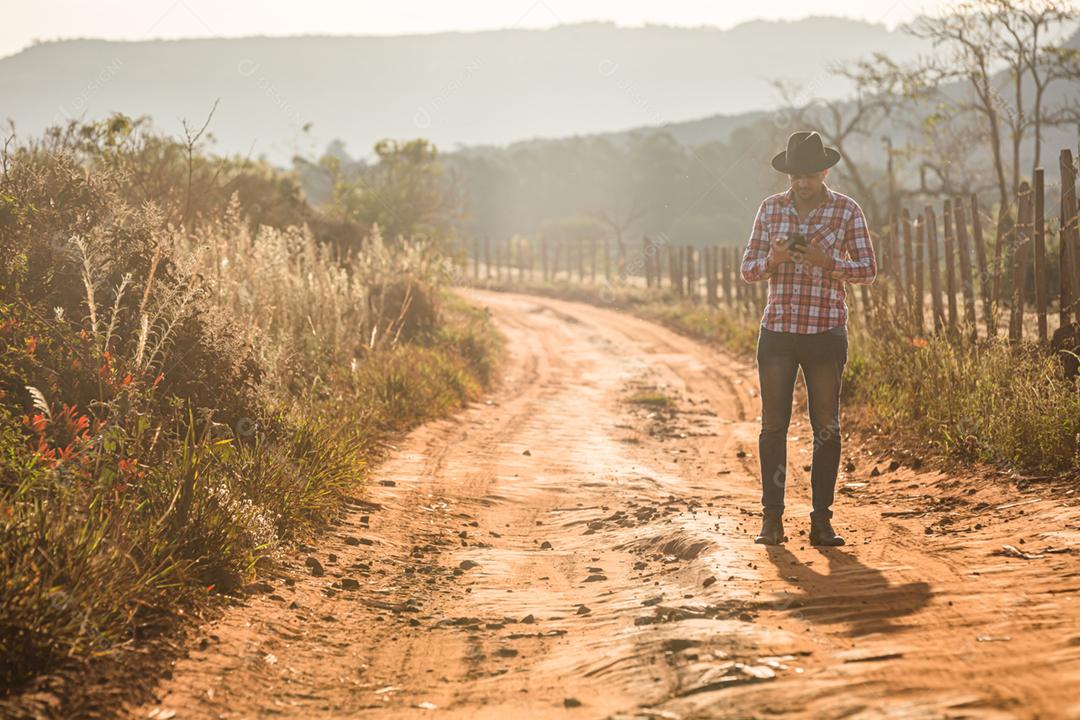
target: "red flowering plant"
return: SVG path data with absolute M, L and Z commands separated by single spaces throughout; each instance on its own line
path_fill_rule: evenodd
M 27 451 L 36 466 L 61 472 L 64 477 L 84 483 L 101 482 L 120 492 L 145 473 L 138 460 L 153 423 L 150 405 L 163 376 L 160 370 L 145 369 L 136 375 L 129 363 L 109 350 L 100 351 L 92 332 L 74 326 L 59 312 L 46 319 L 24 305 L 0 304 L 0 404 L 20 419 Z

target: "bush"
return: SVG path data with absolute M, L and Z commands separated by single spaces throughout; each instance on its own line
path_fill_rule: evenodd
M 282 544 L 310 537 L 337 514 L 345 497 L 356 492 L 387 435 L 453 409 L 475 395 L 490 376 L 496 341 L 483 316 L 444 299 L 444 273 L 430 244 L 405 239 L 387 246 L 376 231 L 344 250 L 291 221 L 318 215 L 292 192 L 289 178 L 247 170 L 143 133 L 125 118 L 110 123 L 60 128 L 42 140 L 4 152 L 0 183 L 0 573 L 0 685 L 7 689 L 68 662 L 83 662 L 170 627 L 178 609 L 241 586 Z M 203 194 L 193 194 L 179 168 L 191 160 Z

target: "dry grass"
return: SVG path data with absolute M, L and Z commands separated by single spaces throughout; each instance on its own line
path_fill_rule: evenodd
M 157 201 L 132 205 L 127 187 L 143 158 L 115 145 L 87 149 L 56 142 L 46 150 L 32 143 L 5 153 L 0 183 L 0 547 L 0 685 L 12 692 L 41 674 L 102 659 L 173 626 L 178 612 L 240 587 L 285 544 L 313 535 L 340 511 L 344 497 L 357 493 L 385 438 L 473 399 L 489 379 L 499 344 L 484 316 L 447 297 L 432 247 L 405 241 L 387 243 L 375 233 L 349 251 L 334 250 L 304 226 L 279 228 L 255 224 L 237 195 L 220 215 L 209 214 L 185 228 L 169 222 L 186 194 L 165 191 Z M 56 211 L 52 198 L 65 198 L 65 211 Z

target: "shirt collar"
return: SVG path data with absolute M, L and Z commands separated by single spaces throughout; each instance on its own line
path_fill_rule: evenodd
M 824 186 L 826 198 L 824 203 L 816 208 L 813 212 L 823 209 L 836 203 L 838 199 L 836 191 L 835 193 L 826 183 Z M 784 205 L 790 207 L 794 212 L 795 208 L 793 190 L 790 186 L 784 194 Z

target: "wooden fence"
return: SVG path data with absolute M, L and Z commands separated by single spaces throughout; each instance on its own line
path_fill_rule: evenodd
M 1014 343 L 1028 337 L 1048 346 L 1053 331 L 1048 318 L 1052 306 L 1057 308 L 1056 328 L 1071 332 L 1080 324 L 1080 235 L 1077 222 L 1076 167 L 1070 149 L 1060 153 L 1061 179 L 1057 283 L 1048 287 L 1044 169 L 1036 169 L 1032 182 L 1021 183 L 1014 207 L 1000 208 L 992 243 L 982 230 L 991 220 L 975 195 L 945 199 L 939 209 L 929 205 L 914 213 L 905 208 L 873 236 L 879 272 L 873 285 L 858 285 L 858 293 L 848 293 L 849 308 L 867 322 L 886 320 L 907 330 L 914 338 L 930 332 L 952 336 L 997 337 L 1007 311 L 1007 336 Z M 565 280 L 596 284 L 600 275 L 606 285 L 628 285 L 670 292 L 684 300 L 761 312 L 766 301 L 767 282 L 745 283 L 739 271 L 745 244 L 698 247 L 676 244 L 664 235 L 642 238 L 639 247 L 614 248 L 612 242 L 598 241 L 548 243 L 542 239 L 535 243 L 516 236 L 511 242 L 492 244 L 488 238 L 474 240 L 470 253 L 472 278 L 526 282 Z M 1007 275 L 1010 297 L 1001 297 Z M 1025 307 L 1030 296 L 1035 302 L 1031 311 Z

